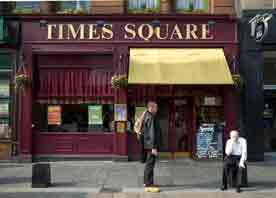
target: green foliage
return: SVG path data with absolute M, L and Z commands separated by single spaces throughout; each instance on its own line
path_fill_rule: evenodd
M 29 78 L 28 75 L 24 74 L 17 74 L 15 77 L 15 88 L 18 89 L 23 89 L 27 86 L 29 82 Z
M 126 88 L 128 84 L 128 80 L 127 75 L 114 75 L 111 80 L 111 83 L 112 87 L 116 89 L 121 88 Z

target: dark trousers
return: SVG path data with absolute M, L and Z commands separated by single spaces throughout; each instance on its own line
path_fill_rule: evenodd
M 152 186 L 154 183 L 154 169 L 156 161 L 156 156 L 154 155 L 149 151 L 146 153 L 147 157 L 144 171 L 144 184 L 147 186 Z
M 239 164 L 241 156 L 237 156 L 231 155 L 232 156 L 228 156 L 224 162 L 223 169 L 223 179 L 222 177 L 223 186 L 227 188 L 228 180 L 228 178 L 230 171 L 235 172 L 237 172 L 237 183 L 236 187 L 239 188 L 241 185 L 242 178 L 242 174 L 243 168 L 239 167 Z
M 140 161 L 141 163 L 145 163 L 147 158 L 147 154 L 145 149 L 144 148 L 144 139 L 143 141 L 144 138 L 141 134 L 140 139 L 140 145 L 139 143 L 140 149 L 139 147 L 140 151 Z

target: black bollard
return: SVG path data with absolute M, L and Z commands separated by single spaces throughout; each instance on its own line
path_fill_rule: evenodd
M 37 164 L 33 164 L 32 169 L 32 188 L 46 188 L 50 186 L 51 184 L 51 175 L 50 164 L 48 163 L 35 163 Z

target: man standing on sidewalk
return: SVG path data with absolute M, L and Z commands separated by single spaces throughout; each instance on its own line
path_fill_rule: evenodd
M 156 102 L 150 101 L 147 105 L 147 111 L 145 112 L 143 121 L 142 126 L 142 132 L 144 140 L 143 144 L 145 153 L 146 155 L 146 161 L 144 173 L 144 179 L 145 191 L 148 192 L 160 192 L 159 188 L 155 187 L 154 184 L 154 170 L 156 159 L 158 154 L 158 150 L 160 145 L 160 136 L 161 134 L 156 117 L 157 110 L 157 106 Z
M 229 173 L 229 169 L 233 169 L 237 170 L 238 174 L 237 177 L 238 181 L 237 182 L 237 186 L 236 190 L 238 193 L 242 191 L 240 189 L 242 178 L 242 174 L 243 170 L 245 167 L 245 163 L 247 159 L 247 143 L 245 139 L 241 137 L 239 137 L 239 133 L 234 130 L 230 132 L 230 139 L 227 141 L 225 150 L 226 158 L 224 162 L 223 171 L 223 184 L 221 188 L 221 190 L 227 190 L 227 180 Z

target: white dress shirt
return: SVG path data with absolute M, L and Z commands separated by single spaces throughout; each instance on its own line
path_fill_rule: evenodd
M 237 141 L 233 141 L 232 139 L 227 140 L 225 151 L 226 155 L 236 155 L 241 156 L 240 162 L 240 166 L 244 167 L 244 163 L 247 159 L 247 142 L 245 138 L 239 137 Z

